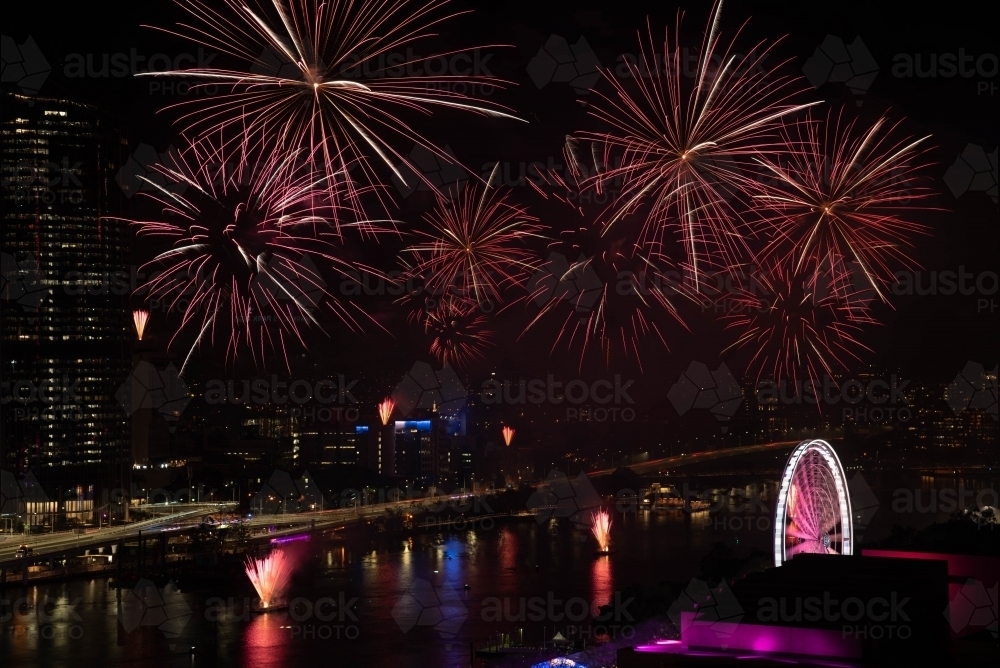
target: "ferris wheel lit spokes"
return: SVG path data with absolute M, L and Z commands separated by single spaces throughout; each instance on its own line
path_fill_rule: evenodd
M 838 459 L 830 446 L 822 441 L 812 441 L 800 445 L 793 454 L 783 477 L 784 499 L 779 499 L 779 506 L 775 556 L 777 565 L 799 554 L 851 554 L 852 533 L 850 515 L 850 507 L 844 476 Z

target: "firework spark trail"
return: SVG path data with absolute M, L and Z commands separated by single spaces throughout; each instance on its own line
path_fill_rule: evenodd
M 538 267 L 534 254 L 524 243 L 534 238 L 543 239 L 538 219 L 528 214 L 526 208 L 512 204 L 507 195 L 488 185 L 481 189 L 471 185 L 449 198 L 438 193 L 437 206 L 424 218 L 431 229 L 414 232 L 421 241 L 405 250 L 413 255 L 414 261 L 407 276 L 423 280 L 425 289 L 436 295 L 456 295 L 482 308 L 489 308 L 502 301 L 505 288 L 521 286 Z
M 488 319 L 475 303 L 452 297 L 447 297 L 436 302 L 435 306 L 428 310 L 414 310 L 411 314 L 411 320 L 417 320 L 422 326 L 425 333 L 431 335 L 430 353 L 442 363 L 460 367 L 484 357 L 484 350 L 492 343 L 493 333 L 488 327 Z
M 734 313 L 725 317 L 727 328 L 738 332 L 738 339 L 723 352 L 748 347 L 754 351 L 747 368 L 758 370 L 758 381 L 765 373 L 777 382 L 790 381 L 797 386 L 800 380 L 807 380 L 817 387 L 823 374 L 832 378 L 847 367 L 846 359 L 859 360 L 858 351 L 872 352 L 855 337 L 861 331 L 860 322 L 875 323 L 871 316 L 863 316 L 858 301 L 849 293 L 845 302 L 836 291 L 825 289 L 823 281 L 808 273 L 794 273 L 777 262 L 764 268 L 756 278 L 758 289 L 742 290 L 726 296 Z M 829 283 L 836 285 L 846 280 L 835 276 Z
M 609 513 L 605 510 L 601 510 L 592 514 L 592 532 L 598 542 L 599 552 L 608 552 L 610 548 L 610 530 L 612 525 L 612 521 Z
M 142 309 L 133 310 L 133 320 L 138 340 L 142 340 L 149 317 L 149 311 Z
M 247 557 L 245 569 L 247 575 L 257 592 L 262 608 L 269 608 L 279 601 L 289 585 L 292 567 L 284 552 L 280 550 L 274 550 L 266 558 L 259 558 Z
M 177 4 L 196 19 L 194 25 L 179 23 L 176 31 L 157 28 L 243 61 L 247 66 L 235 69 L 204 67 L 145 73 L 149 76 L 190 78 L 207 94 L 173 105 L 183 111 L 179 121 L 192 137 L 250 135 L 267 126 L 274 144 L 286 150 L 307 150 L 307 158 L 343 187 L 330 192 L 339 198 L 336 213 L 365 218 L 360 196 L 367 190 L 374 190 L 386 211 L 383 183 L 373 162 L 382 164 L 405 184 L 407 170 L 435 189 L 394 147 L 397 141 L 420 145 L 446 162 L 452 159 L 409 126 L 396 112 L 413 112 L 429 116 L 435 108 L 449 108 L 485 116 L 515 119 L 506 108 L 456 91 L 468 88 L 501 87 L 509 83 L 487 74 L 416 74 L 429 59 L 463 53 L 459 51 L 397 62 L 391 55 L 433 36 L 439 24 L 467 12 L 446 13 L 447 0 L 279 0 L 245 3 L 240 0 L 224 0 L 225 10 L 216 10 L 199 0 L 177 0 Z M 350 166 L 358 166 L 358 175 L 350 175 Z M 223 93 L 210 94 L 222 86 Z
M 912 235 L 926 233 L 926 226 L 904 219 L 899 215 L 929 209 L 921 204 L 932 192 L 919 184 L 921 168 L 918 159 L 925 151 L 918 148 L 928 137 L 891 139 L 899 123 L 890 126 L 884 116 L 867 128 L 859 128 L 857 119 L 846 123 L 839 112 L 834 120 L 829 114 L 824 122 L 813 120 L 811 114 L 803 121 L 783 126 L 782 135 L 788 147 L 786 163 L 762 154 L 756 160 L 771 179 L 760 182 L 754 201 L 765 208 L 762 214 L 764 230 L 771 238 L 760 259 L 776 258 L 797 273 L 806 272 L 818 275 L 824 272 L 846 273 L 845 264 L 855 261 L 880 298 L 888 304 L 886 294 L 894 279 L 893 264 L 910 268 L 914 264 L 907 254 Z
M 383 426 L 386 426 L 391 418 L 392 413 L 395 408 L 395 401 L 388 397 L 378 404 L 378 412 Z
M 502 430 L 503 440 L 504 438 L 505 445 L 509 447 L 511 444 L 515 434 L 515 430 L 509 426 L 504 426 Z
M 774 130 L 780 119 L 818 103 L 798 104 L 792 101 L 806 89 L 797 77 L 773 76 L 761 65 L 774 47 L 760 42 L 738 61 L 735 41 L 739 33 L 724 47 L 717 32 L 722 2 L 717 0 L 699 52 L 693 80 L 685 83 L 685 55 L 680 45 L 679 28 L 682 16 L 679 12 L 673 44 L 666 30 L 659 55 L 651 26 L 647 26 L 647 40 L 640 37 L 641 57 L 635 62 L 626 61 L 628 77 L 618 78 L 610 70 L 602 73 L 614 91 L 608 96 L 595 89 L 599 102 L 590 106 L 592 116 L 613 128 L 606 132 L 580 132 L 579 137 L 591 140 L 595 171 L 583 181 L 598 193 L 616 184 L 621 188 L 601 217 L 606 229 L 646 206 L 648 212 L 635 242 L 639 246 L 667 244 L 669 230 L 676 228 L 686 256 L 686 268 L 697 291 L 702 272 L 711 267 L 735 267 L 749 254 L 742 211 L 729 200 L 750 197 L 740 163 L 764 152 L 779 150 L 782 145 Z M 572 165 L 583 164 L 578 153 Z
M 633 357 L 642 369 L 640 347 L 643 340 L 651 334 L 669 351 L 662 315 L 688 329 L 674 304 L 680 298 L 691 300 L 695 298 L 673 263 L 649 243 L 645 247 L 633 246 L 622 237 L 611 238 L 599 225 L 583 222 L 560 231 L 560 239 L 549 245 L 554 254 L 543 264 L 529 288 L 530 292 L 525 301 L 539 305 L 539 312 L 526 327 L 523 336 L 539 323 L 569 306 L 552 346 L 553 353 L 563 341 L 571 348 L 580 344 L 580 369 L 592 344 L 599 344 L 606 364 L 610 367 L 613 351 L 620 349 L 627 359 Z M 586 219 L 589 214 L 572 199 L 580 186 L 574 175 L 580 168 L 572 168 L 565 178 L 556 172 L 539 170 L 528 180 L 542 197 L 555 199 L 570 206 Z M 573 138 L 567 138 L 567 154 L 576 149 Z
M 162 269 L 143 286 L 149 298 L 164 302 L 169 312 L 180 312 L 180 324 L 169 345 L 189 328 L 199 331 L 184 363 L 206 337 L 214 343 L 222 329 L 229 333 L 225 359 L 235 359 L 244 347 L 249 347 L 258 366 L 264 361 L 268 348 L 282 352 L 288 365 L 286 348 L 290 338 L 305 346 L 301 325 L 320 327 L 314 312 L 322 300 L 346 326 L 359 331 L 358 315 L 365 315 L 355 306 L 346 306 L 331 296 L 316 263 L 346 279 L 361 271 L 380 272 L 342 259 L 342 236 L 330 227 L 332 199 L 325 196 L 333 188 L 324 177 L 311 172 L 295 155 L 268 150 L 268 145 L 243 143 L 233 156 L 207 142 L 198 142 L 154 168 L 165 184 L 139 176 L 155 190 L 141 193 L 162 208 L 163 220 L 128 220 L 142 236 L 166 238 L 174 244 L 142 267 L 153 265 Z M 269 320 L 277 322 L 277 331 L 261 324 Z M 381 221 L 364 221 L 373 230 Z

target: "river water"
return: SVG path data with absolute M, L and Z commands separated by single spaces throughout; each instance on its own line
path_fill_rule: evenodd
M 102 578 L 5 589 L 0 596 L 0 652 L 4 666 L 183 666 L 206 665 L 264 667 L 321 665 L 419 667 L 470 666 L 470 643 L 480 648 L 502 633 L 525 643 L 539 643 L 558 632 L 568 637 L 578 633 L 582 622 L 610 602 L 614 611 L 594 632 L 628 636 L 633 630 L 631 605 L 621 592 L 631 585 L 651 585 L 664 581 L 683 583 L 698 575 L 702 558 L 720 541 L 745 556 L 753 548 L 768 551 L 772 538 L 773 486 L 760 504 L 689 514 L 677 510 L 615 513 L 612 531 L 615 554 L 598 557 L 590 530 L 564 519 L 511 519 L 476 528 L 296 544 L 287 548 L 299 565 L 288 596 L 296 604 L 287 611 L 251 615 L 245 608 L 255 593 L 245 577 L 220 575 L 218 581 L 178 590 L 172 588 L 117 592 Z M 956 487 L 960 481 L 909 477 L 904 481 L 874 480 L 872 485 L 880 506 L 866 528 L 868 538 L 888 533 L 894 523 L 920 527 L 945 518 L 950 507 L 928 509 L 926 496 L 918 509 L 903 513 L 898 489 L 933 490 Z

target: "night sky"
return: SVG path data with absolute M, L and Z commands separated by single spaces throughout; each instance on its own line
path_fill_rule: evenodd
M 828 34 L 850 43 L 859 35 L 879 68 L 869 89 L 858 95 L 841 83 L 827 83 L 807 93 L 830 108 L 869 122 L 885 112 L 892 120 L 905 119 L 900 131 L 913 136 L 932 135 L 927 174 L 937 194 L 914 219 L 929 226 L 928 236 L 914 239 L 913 257 L 928 271 L 997 272 L 998 249 L 997 205 L 983 192 L 967 192 L 956 198 L 941 178 L 969 143 L 996 151 L 997 88 L 995 27 L 978 3 L 959 1 L 926 10 L 909 2 L 840 2 L 834 3 L 728 2 L 722 14 L 722 32 L 729 37 L 748 19 L 738 43 L 748 47 L 763 39 L 782 38 L 767 64 L 788 60 L 782 71 L 796 75 Z M 444 112 L 410 121 L 433 143 L 450 147 L 468 171 L 480 175 L 498 160 L 516 178 L 523 163 L 561 161 L 565 135 L 598 128 L 587 108 L 595 93 L 578 94 L 569 83 L 555 81 L 538 87 L 527 70 L 550 35 L 563 36 L 572 46 L 583 36 L 601 66 L 615 68 L 620 53 L 637 53 L 637 32 L 648 19 L 657 33 L 674 24 L 678 8 L 686 11 L 680 38 L 693 49 L 699 44 L 710 6 L 708 2 L 660 3 L 548 0 L 544 2 L 451 3 L 454 9 L 474 8 L 475 12 L 444 23 L 439 37 L 425 41 L 424 54 L 500 43 L 479 53 L 491 73 L 515 84 L 490 96 L 513 110 L 525 123 Z M 141 25 L 171 26 L 187 15 L 171 2 L 22 4 L 7 9 L 3 32 L 19 43 L 31 35 L 53 69 L 40 91 L 45 96 L 63 95 L 97 103 L 127 121 L 132 149 L 144 142 L 162 151 L 179 140 L 169 105 L 185 98 L 162 91 L 163 81 L 124 76 L 72 77 L 72 66 L 90 54 L 99 64 L 106 54 L 197 54 L 197 46 Z M 668 352 L 653 336 L 643 342 L 642 374 L 633 361 L 614 359 L 610 371 L 599 354 L 587 355 L 580 369 L 579 347 L 552 349 L 558 317 L 520 336 L 537 308 L 519 304 L 492 318 L 496 343 L 485 359 L 462 370 L 472 379 L 497 370 L 505 377 L 557 375 L 601 378 L 616 373 L 642 378 L 640 397 L 653 404 L 693 359 L 717 367 L 720 351 L 733 340 L 717 319 L 693 306 L 681 308 L 690 332 L 667 321 Z M 908 377 L 946 382 L 970 359 L 994 366 L 999 348 L 1000 298 L 996 295 L 897 296 L 890 307 L 876 307 L 875 316 L 883 325 L 865 327 L 861 339 L 871 350 L 857 363 L 897 369 Z M 329 338 L 312 331 L 312 351 L 303 360 L 325 369 L 356 369 L 391 383 L 416 360 L 430 360 L 421 330 L 407 323 L 405 310 L 385 298 L 368 300 L 363 305 L 389 332 L 372 327 L 361 337 L 328 325 Z M 986 73 L 926 78 L 897 76 L 906 56 L 960 52 L 983 58 Z M 522 182 L 511 187 L 511 199 L 526 206 L 554 231 L 577 224 L 578 216 L 563 204 L 544 200 Z M 357 256 L 386 270 L 396 269 L 395 254 L 407 242 L 399 239 L 352 249 Z M 428 192 L 396 197 L 401 229 L 417 225 L 433 202 Z M 740 376 L 746 364 L 746 355 L 729 353 L 723 359 Z M 134 262 L 146 261 L 149 250 L 137 243 Z M 597 81 L 595 90 L 608 92 L 608 82 Z M 546 256 L 545 243 L 538 243 L 539 260 Z M 206 352 L 203 363 L 210 367 L 215 359 Z M 996 273 L 986 284 L 996 288 Z M 227 62 L 223 54 L 212 65 Z

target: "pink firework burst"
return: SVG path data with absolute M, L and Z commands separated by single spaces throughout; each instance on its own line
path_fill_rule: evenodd
M 538 266 L 534 252 L 524 244 L 534 238 L 542 238 L 537 218 L 530 215 L 525 208 L 511 203 L 507 195 L 487 185 L 481 189 L 471 184 L 450 198 L 438 194 L 436 207 L 425 217 L 429 230 L 419 230 L 415 233 L 421 241 L 406 249 L 415 259 L 408 273 L 414 278 L 422 280 L 427 291 L 434 295 L 456 295 L 485 309 L 502 302 L 506 288 L 521 286 Z
M 563 317 L 551 350 L 564 343 L 570 350 L 579 345 L 581 369 L 589 350 L 599 347 L 607 367 L 612 365 L 612 356 L 620 354 L 642 366 L 640 349 L 644 340 L 650 337 L 667 349 L 667 329 L 678 324 L 686 328 L 675 304 L 681 298 L 694 298 L 680 271 L 651 244 L 641 248 L 628 240 L 623 229 L 613 232 L 587 221 L 588 213 L 571 199 L 578 185 L 572 169 L 568 179 L 550 172 L 538 172 L 530 182 L 542 197 L 552 197 L 574 207 L 584 220 L 561 231 L 559 239 L 550 245 L 548 257 L 528 283 L 528 300 L 539 307 L 539 312 L 525 329 L 525 334 L 550 317 Z M 568 164 L 573 165 L 575 142 L 569 138 L 566 151 Z
M 592 514 L 592 532 L 598 543 L 599 552 L 605 553 L 610 552 L 611 542 L 610 532 L 612 524 L 612 520 L 608 511 L 602 509 Z
M 331 298 L 319 266 L 346 279 L 360 270 L 378 272 L 342 259 L 343 237 L 330 230 L 332 200 L 328 180 L 303 167 L 296 155 L 269 151 L 262 143 L 248 153 L 246 143 L 232 157 L 207 142 L 199 142 L 155 168 L 159 183 L 143 178 L 155 190 L 140 194 L 151 198 L 162 208 L 159 220 L 129 220 L 140 236 L 166 238 L 173 244 L 148 263 L 159 270 L 144 286 L 150 299 L 158 299 L 181 318 L 171 344 L 187 329 L 197 332 L 184 364 L 204 339 L 215 343 L 220 335 L 226 337 L 226 359 L 235 359 L 242 350 L 249 349 L 258 365 L 264 361 L 268 349 L 284 353 L 291 338 L 304 346 L 303 327 L 320 326 L 315 313 L 324 302 L 345 325 L 359 330 L 356 307 L 347 306 Z
M 488 327 L 488 319 L 475 303 L 453 298 L 446 298 L 441 300 L 432 308 L 426 311 L 414 311 L 410 317 L 419 320 L 424 330 L 431 338 L 430 351 L 440 362 L 458 367 L 484 357 L 484 350 L 492 343 L 493 333 Z
M 387 425 L 395 408 L 395 403 L 393 399 L 389 397 L 380 402 L 377 406 L 381 422 L 383 426 Z
M 432 113 L 434 108 L 450 108 L 486 116 L 515 118 L 498 107 L 456 91 L 506 83 L 488 75 L 430 73 L 429 57 L 412 56 L 412 49 L 434 34 L 439 24 L 466 12 L 446 12 L 447 0 L 283 0 L 261 1 L 223 0 L 219 9 L 199 0 L 176 0 L 196 21 L 192 24 L 181 23 L 171 32 L 244 63 L 231 69 L 206 66 L 148 74 L 152 76 L 193 78 L 205 94 L 180 104 L 185 132 L 195 137 L 224 135 L 240 137 L 266 127 L 272 134 L 272 142 L 289 150 L 308 149 L 307 157 L 331 179 L 340 180 L 344 187 L 334 191 L 343 207 L 364 218 L 360 196 L 367 188 L 384 189 L 374 163 L 379 163 L 402 182 L 423 177 L 395 148 L 401 140 L 409 149 L 415 142 L 448 162 L 449 157 L 405 123 L 399 112 Z
M 913 235 L 927 231 L 925 227 L 903 217 L 929 207 L 921 206 L 932 191 L 920 185 L 920 146 L 928 137 L 917 139 L 911 137 L 891 138 L 900 123 L 890 126 L 884 117 L 865 129 L 855 120 L 846 123 L 839 113 L 834 120 L 828 115 L 825 123 L 811 118 L 784 127 L 782 133 L 788 149 L 785 162 L 763 154 L 756 159 L 770 178 L 761 184 L 761 191 L 753 200 L 767 208 L 762 213 L 771 240 L 763 255 L 776 257 L 796 272 L 844 274 L 854 262 L 884 302 L 893 278 L 893 265 L 912 266 L 908 253 Z
M 627 76 L 617 77 L 607 70 L 603 75 L 614 91 L 608 96 L 596 90 L 599 99 L 589 113 L 612 128 L 607 132 L 582 132 L 579 137 L 593 141 L 594 173 L 583 182 L 596 191 L 617 190 L 601 219 L 606 228 L 643 209 L 645 218 L 635 245 L 664 245 L 671 228 L 679 234 L 693 288 L 698 289 L 701 272 L 710 267 L 733 267 L 748 256 L 741 206 L 732 200 L 750 196 L 740 164 L 753 156 L 782 147 L 775 129 L 781 118 L 813 105 L 792 102 L 806 88 L 796 78 L 771 75 L 772 65 L 763 66 L 773 47 L 761 42 L 737 59 L 735 37 L 725 45 L 718 33 L 722 0 L 716 0 L 693 71 L 687 73 L 688 60 L 679 40 L 680 12 L 673 40 L 666 30 L 661 48 L 649 26 L 645 41 L 640 37 L 641 57 L 635 62 L 626 61 Z
M 776 381 L 787 380 L 797 384 L 802 380 L 811 381 L 815 388 L 824 375 L 834 377 L 847 366 L 847 360 L 858 360 L 858 350 L 871 351 L 854 337 L 862 330 L 858 322 L 874 323 L 866 313 L 863 293 L 845 293 L 849 289 L 834 287 L 849 282 L 850 277 L 836 277 L 832 280 L 823 275 L 791 272 L 778 263 L 766 267 L 757 275 L 755 288 L 739 291 L 727 297 L 732 313 L 725 328 L 738 331 L 739 337 L 727 350 L 747 347 L 754 352 L 748 368 L 758 369 L 758 377 L 766 374 Z
M 292 568 L 291 563 L 282 550 L 276 550 L 264 558 L 247 557 L 245 571 L 258 594 L 261 609 L 267 609 L 281 603 L 282 597 L 290 583 Z

